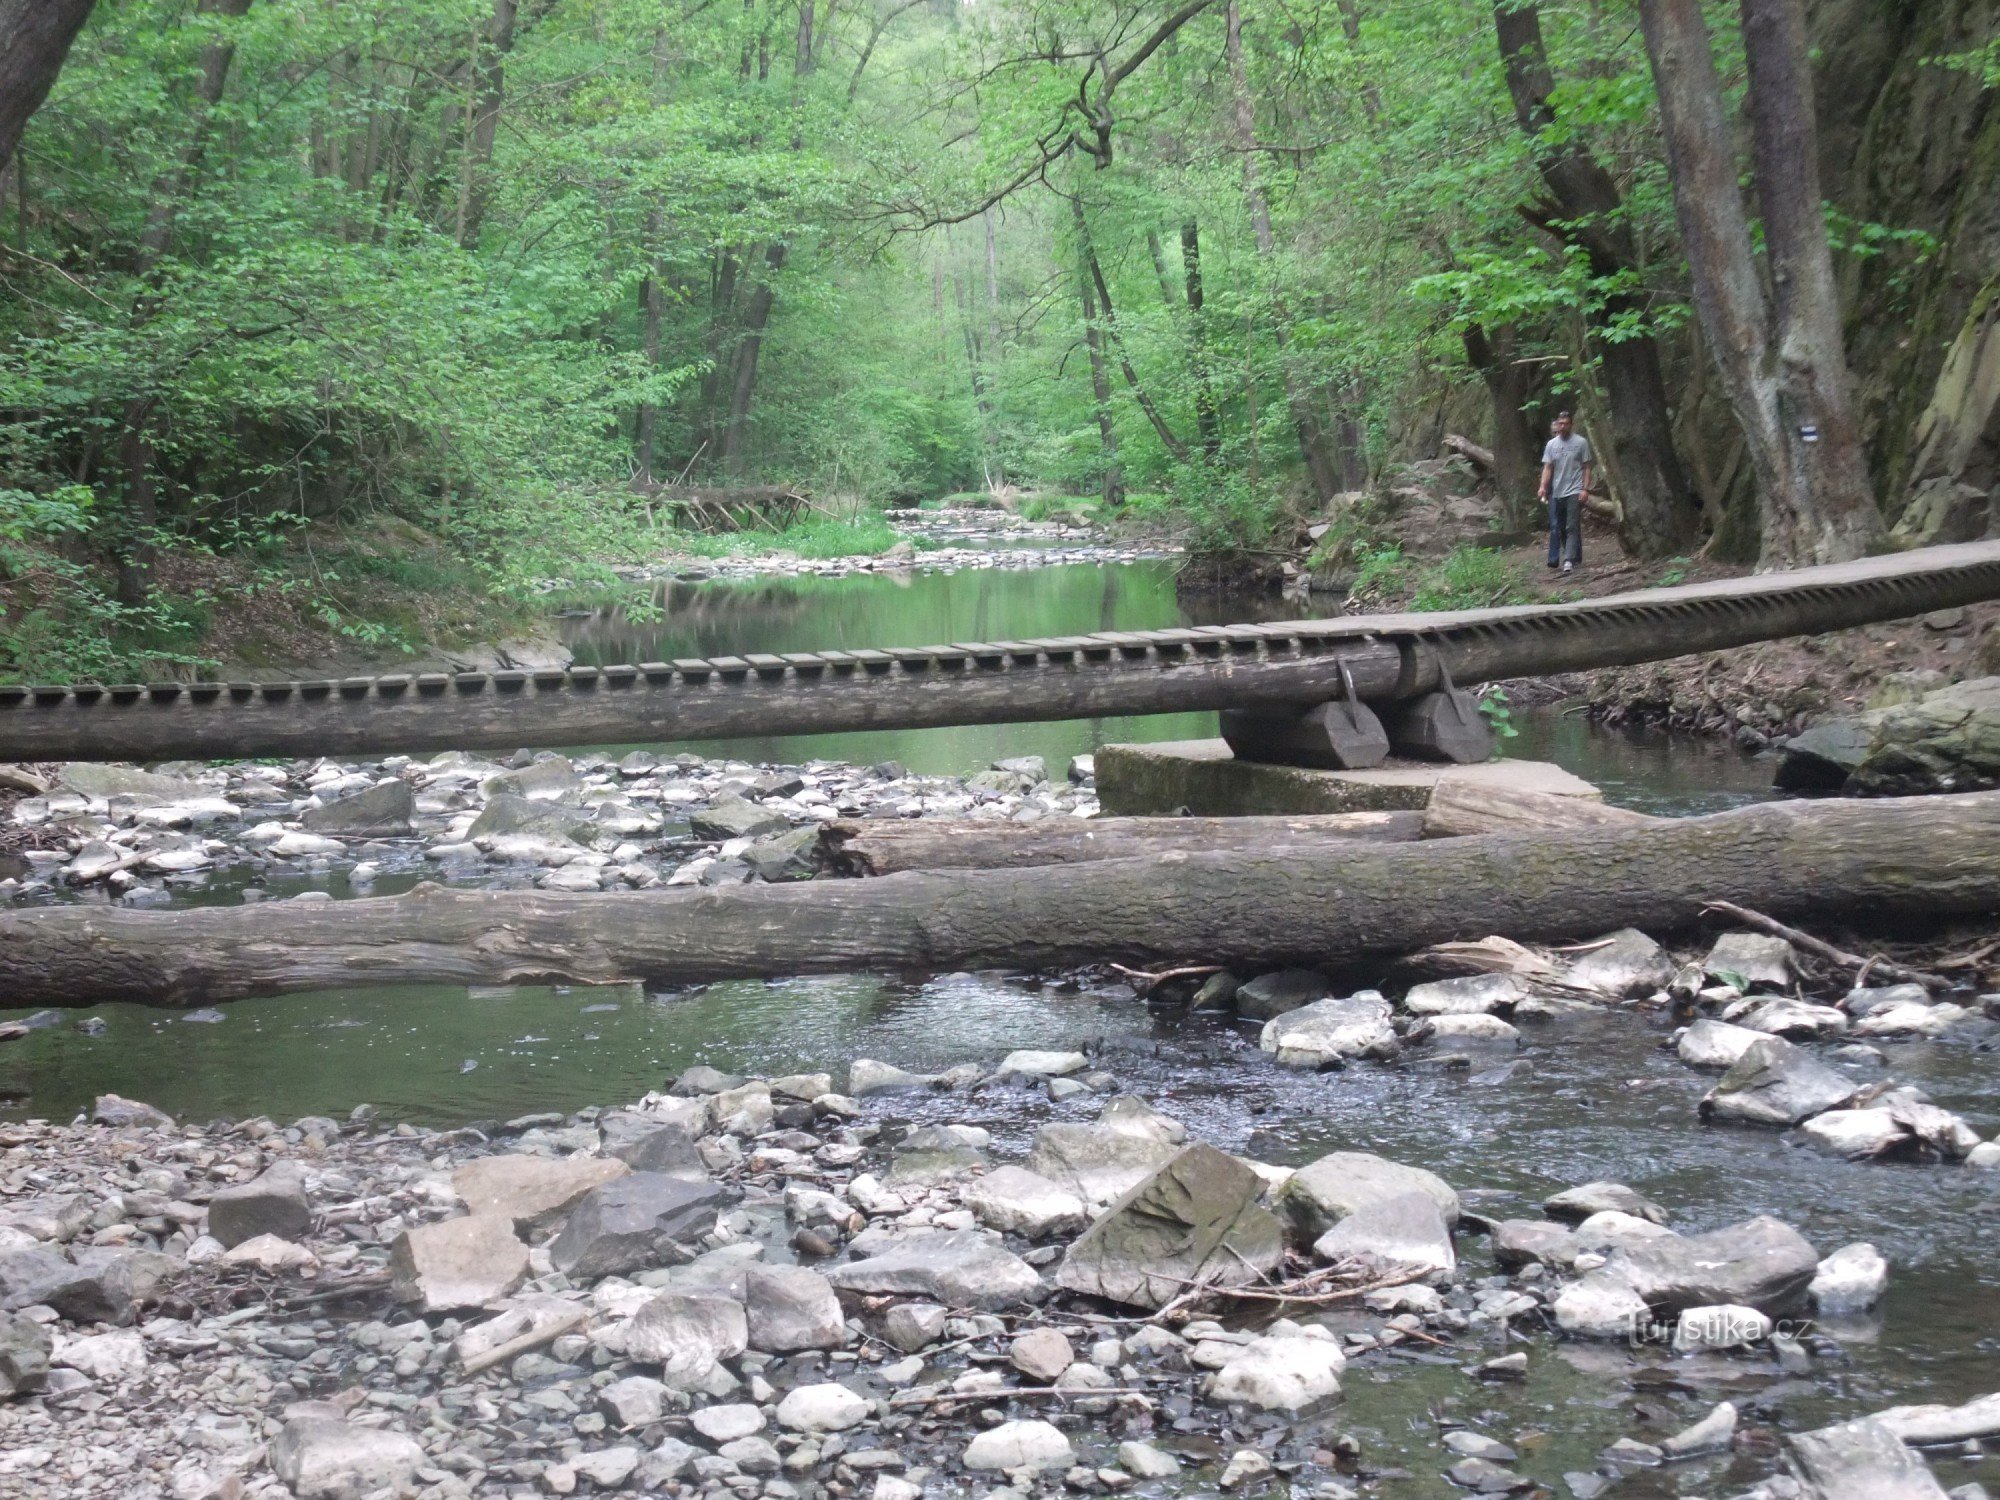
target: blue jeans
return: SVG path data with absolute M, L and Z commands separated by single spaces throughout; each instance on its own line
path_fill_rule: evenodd
M 1582 497 L 1580 491 L 1566 495 L 1550 497 L 1547 503 L 1549 536 L 1547 560 L 1551 568 L 1562 562 L 1580 566 L 1582 561 L 1581 526 Z

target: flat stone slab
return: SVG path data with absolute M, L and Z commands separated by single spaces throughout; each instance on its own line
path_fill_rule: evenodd
M 1105 815 L 1166 816 L 1184 811 L 1193 816 L 1324 814 L 1363 811 L 1423 810 L 1439 780 L 1447 776 L 1507 789 L 1601 800 L 1599 788 L 1553 764 L 1537 761 L 1505 759 L 1469 765 L 1392 760 L 1378 768 L 1356 771 L 1313 769 L 1239 760 L 1222 739 L 1102 746 L 1096 757 L 1097 791 Z

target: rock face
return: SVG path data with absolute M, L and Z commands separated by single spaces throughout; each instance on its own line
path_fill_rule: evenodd
M 599 1118 L 603 1155 L 623 1162 L 634 1171 L 700 1178 L 708 1176 L 698 1148 L 699 1123 L 679 1117 L 666 1117 L 632 1111 L 612 1111 Z
M 1776 1038 L 1765 1038 L 1746 1048 L 1700 1105 L 1701 1118 L 1788 1127 L 1849 1102 L 1861 1087 L 1804 1050 Z
M 1082 1229 L 1087 1217 L 1084 1204 L 1078 1196 L 1045 1177 L 1021 1167 L 1003 1166 L 964 1186 L 959 1199 L 987 1227 L 1033 1239 Z
M 316 833 L 352 837 L 405 837 L 413 832 L 414 794 L 410 783 L 392 778 L 366 790 L 304 812 L 299 819 L 303 828 Z
M 1638 929 L 1626 928 L 1614 933 L 1599 946 L 1580 956 L 1569 968 L 1564 977 L 1566 983 L 1614 998 L 1648 995 L 1667 986 L 1675 975 L 1675 965 L 1659 944 Z
M 1068 1250 L 1055 1277 L 1060 1287 L 1147 1309 L 1160 1307 L 1198 1280 L 1236 1285 L 1273 1270 L 1282 1260 L 1284 1238 L 1277 1219 L 1260 1206 L 1263 1180 L 1243 1164 L 1205 1144 L 1186 1147 L 1148 1179 L 1113 1204 Z
M 1356 1057 L 1393 1057 L 1401 1047 L 1390 1021 L 1391 1011 L 1386 999 L 1370 990 L 1352 997 L 1323 999 L 1282 1014 L 1266 1023 L 1260 1036 L 1260 1048 L 1274 1054 L 1281 1065 L 1302 1068 L 1326 1068 Z
M 303 1237 L 311 1226 L 311 1211 L 306 1194 L 303 1170 L 294 1162 L 280 1160 L 251 1182 L 218 1190 L 210 1202 L 208 1215 L 209 1233 L 227 1248 L 267 1233 L 290 1241 Z
M 920 1231 L 897 1237 L 875 1255 L 828 1269 L 827 1278 L 836 1289 L 867 1293 L 922 1297 L 949 1307 L 994 1311 L 1036 1298 L 1043 1286 L 1033 1267 L 975 1231 Z
M 745 1299 L 749 1348 L 768 1353 L 788 1353 L 810 1349 L 840 1348 L 848 1336 L 844 1316 L 834 1289 L 825 1277 L 807 1267 L 752 1265 L 746 1269 Z
M 578 1201 L 563 1229 L 549 1245 L 550 1261 L 558 1271 L 573 1278 L 584 1279 L 685 1262 L 693 1257 L 692 1243 L 713 1228 L 718 1212 L 734 1200 L 734 1192 L 714 1182 L 647 1172 L 630 1174 L 594 1187 Z
M 509 1218 L 522 1233 L 534 1234 L 555 1224 L 573 1204 L 594 1188 L 624 1175 L 631 1169 L 622 1161 L 600 1158 L 551 1158 L 511 1154 L 478 1158 L 454 1171 L 451 1184 L 473 1213 L 495 1213 Z
M 1790 944 L 1784 939 L 1753 932 L 1728 932 L 1716 938 L 1704 963 L 1705 972 L 1712 976 L 1735 974 L 1753 988 L 1762 987 L 1784 990 L 1791 982 L 1794 956 Z
M 308 1416 L 292 1418 L 272 1443 L 269 1456 L 272 1470 L 300 1500 L 360 1500 L 379 1491 L 396 1491 L 408 1486 L 425 1456 L 416 1441 L 400 1433 L 350 1424 L 330 1417 Z
M 1336 1152 L 1320 1158 L 1295 1173 L 1277 1195 L 1277 1207 L 1295 1243 L 1311 1244 L 1359 1207 L 1416 1190 L 1432 1198 L 1448 1226 L 1456 1224 L 1461 1209 L 1456 1191 L 1435 1174 L 1367 1153 Z
M 1412 1191 L 1361 1203 L 1313 1244 L 1314 1253 L 1328 1263 L 1356 1262 L 1376 1277 L 1395 1275 L 1442 1284 L 1450 1281 L 1457 1265 L 1451 1232 L 1435 1199 L 1423 1191 Z
M 1868 753 L 1849 778 L 1847 791 L 1868 795 L 1911 795 L 1979 790 L 2000 785 L 2000 677 L 1984 677 L 1942 688 L 1914 702 L 1871 711 L 1861 717 L 1872 729 Z
M 393 1294 L 401 1301 L 418 1303 L 425 1313 L 434 1313 L 485 1307 L 519 1288 L 529 1271 L 528 1248 L 514 1236 L 511 1220 L 492 1214 L 477 1214 L 419 1226 L 405 1231 L 393 1244 L 390 1261 Z

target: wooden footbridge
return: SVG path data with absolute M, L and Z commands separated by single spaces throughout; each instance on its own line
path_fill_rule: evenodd
M 150 760 L 649 743 L 820 732 L 1057 720 L 1180 711 L 1239 710 L 1275 723 L 1348 695 L 1375 706 L 1415 701 L 1444 687 L 1629 664 L 1886 621 L 2000 598 L 2000 541 L 1931 548 L 1852 563 L 1550 605 L 1088 635 L 1035 640 L 681 660 L 561 670 L 402 675 L 272 683 L 83 684 L 0 687 L 0 760 Z

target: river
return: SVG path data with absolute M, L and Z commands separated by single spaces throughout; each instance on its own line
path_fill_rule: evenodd
M 764 1076 L 874 1057 L 925 1070 L 1027 1047 L 1088 1047 L 1133 1090 L 1187 1121 L 1195 1138 L 1290 1165 L 1334 1149 L 1366 1150 L 1433 1168 L 1495 1217 L 1530 1216 L 1547 1192 L 1594 1179 L 1623 1180 L 1669 1208 L 1676 1229 L 1707 1229 L 1766 1211 L 1797 1225 L 1822 1251 L 1870 1239 L 1893 1263 L 1890 1295 L 1877 1320 L 1816 1341 L 1816 1371 L 1788 1377 L 1768 1358 L 1642 1354 L 1531 1337 L 1528 1381 L 1493 1387 L 1468 1381 L 1453 1360 L 1399 1354 L 1352 1370 L 1340 1419 L 1376 1463 L 1411 1462 L 1373 1493 L 1408 1500 L 1456 1494 L 1435 1472 L 1436 1421 L 1447 1418 L 1520 1439 L 1536 1473 L 1587 1470 L 1615 1437 L 1675 1429 L 1727 1397 L 1753 1421 L 1795 1430 L 1900 1402 L 1965 1399 L 2000 1386 L 2000 1298 L 1983 1242 L 1996 1226 L 1995 1176 L 1961 1168 L 1837 1163 L 1792 1147 L 1771 1131 L 1702 1127 L 1694 1106 L 1708 1083 L 1663 1049 L 1663 1023 L 1624 1009 L 1529 1027 L 1518 1065 L 1494 1074 L 1415 1062 L 1309 1075 L 1278 1069 L 1255 1045 L 1255 1027 L 1149 1008 L 1123 983 L 987 972 L 916 978 L 862 975 L 712 985 L 684 991 L 561 988 L 340 990 L 237 1004 L 210 1020 L 120 1005 L 62 1017 L 0 1051 L 0 1117 L 67 1116 L 104 1090 L 143 1098 L 183 1117 L 342 1114 L 365 1100 L 389 1117 L 445 1126 L 631 1099 L 697 1062 Z M 1208 622 L 1217 613 L 1180 611 L 1167 564 L 1147 563 L 663 585 L 655 623 L 606 614 L 565 620 L 566 637 L 586 662 L 1005 638 Z M 1705 811 L 1768 794 L 1769 762 L 1657 735 L 1600 733 L 1571 714 L 1529 713 L 1506 753 L 1556 759 L 1626 805 L 1668 814 Z M 964 772 L 1006 755 L 1042 754 L 1054 770 L 1106 740 L 1212 734 L 1210 715 L 837 736 L 693 747 L 755 760 L 899 760 L 915 771 Z M 1889 1044 L 1890 1070 L 1992 1135 L 1991 1056 L 1960 1045 Z M 1036 1095 L 1008 1092 L 891 1107 L 988 1124 L 1002 1147 L 1021 1148 L 1052 1109 Z M 1617 1496 L 1712 1494 L 1769 1472 L 1768 1458 L 1747 1452 L 1626 1478 Z M 1089 1118 L 1089 1101 L 1053 1107 L 1054 1117 Z M 1460 1240 L 1476 1274 L 1486 1264 L 1479 1240 Z M 1963 1479 L 1996 1477 L 1991 1463 L 1965 1466 Z

